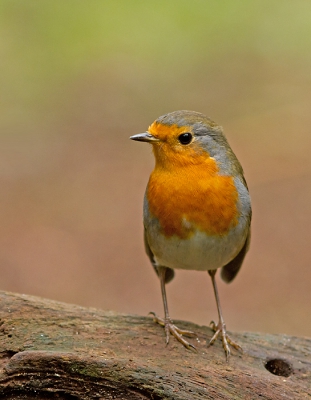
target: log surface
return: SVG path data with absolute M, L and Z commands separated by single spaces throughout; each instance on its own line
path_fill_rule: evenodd
M 244 348 L 243 354 L 234 350 L 227 364 L 220 339 L 210 349 L 205 346 L 212 333 L 210 328 L 181 321 L 175 321 L 179 327 L 197 332 L 198 338 L 188 340 L 197 347 L 197 352 L 187 350 L 172 337 L 169 344 L 165 347 L 164 329 L 154 323 L 152 318 L 121 314 L 56 302 L 31 296 L 0 292 L 0 399 L 7 399 L 171 399 L 244 399 L 291 399 L 311 399 L 311 339 L 280 335 L 249 333 L 232 333 L 231 337 Z

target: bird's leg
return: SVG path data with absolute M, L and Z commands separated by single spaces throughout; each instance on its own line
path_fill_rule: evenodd
M 226 326 L 222 314 L 219 297 L 218 291 L 216 283 L 215 277 L 217 270 L 209 270 L 208 272 L 211 277 L 217 306 L 219 321 L 217 326 L 214 321 L 211 322 L 211 326 L 215 333 L 209 343 L 208 346 L 212 345 L 220 334 L 222 338 L 222 341 L 226 356 L 226 360 L 228 361 L 230 355 L 230 351 L 229 344 L 236 349 L 242 351 L 242 348 L 230 338 L 226 331 Z
M 190 331 L 184 330 L 179 329 L 178 327 L 174 325 L 169 315 L 168 308 L 166 293 L 165 284 L 165 273 L 166 267 L 157 267 L 161 285 L 162 298 L 163 302 L 165 316 L 164 319 L 157 317 L 155 313 L 151 312 L 153 316 L 154 321 L 159 324 L 165 328 L 166 340 L 166 346 L 169 342 L 170 334 L 171 334 L 188 349 L 197 349 L 182 337 L 182 335 L 195 338 L 196 334 Z

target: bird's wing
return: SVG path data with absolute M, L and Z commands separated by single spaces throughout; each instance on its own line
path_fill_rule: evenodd
M 244 244 L 242 248 L 239 253 L 238 253 L 234 259 L 224 266 L 222 267 L 221 272 L 221 276 L 223 280 L 227 283 L 230 283 L 235 277 L 239 271 L 241 267 L 246 254 L 249 248 L 250 243 L 251 233 L 250 229 L 249 228 L 249 232 Z
M 158 266 L 154 257 L 154 255 L 149 245 L 146 232 L 146 229 L 144 229 L 144 242 L 146 254 L 147 254 L 154 269 L 158 276 Z M 174 277 L 174 270 L 170 268 L 164 266 L 160 266 L 166 268 L 165 275 L 165 283 L 167 283 L 171 281 Z

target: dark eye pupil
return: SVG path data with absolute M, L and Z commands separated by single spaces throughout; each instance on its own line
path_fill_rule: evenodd
M 186 145 L 190 143 L 192 139 L 192 134 L 190 133 L 184 133 L 180 135 L 179 135 L 178 139 L 181 144 Z

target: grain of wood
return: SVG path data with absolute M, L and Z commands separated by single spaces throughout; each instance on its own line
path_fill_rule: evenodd
M 213 333 L 210 328 L 179 321 L 178 326 L 198 333 L 198 339 L 190 339 L 197 348 L 197 352 L 187 350 L 172 337 L 169 345 L 165 347 L 164 330 L 154 323 L 151 317 L 128 315 L 77 306 L 25 295 L 0 292 L 0 399 L 7 399 L 154 399 L 224 399 L 276 399 L 311 399 L 311 339 L 280 335 L 249 333 L 232 333 L 232 337 L 244 348 L 243 354 L 233 350 L 231 358 L 227 364 L 220 340 L 208 349 L 206 343 Z

